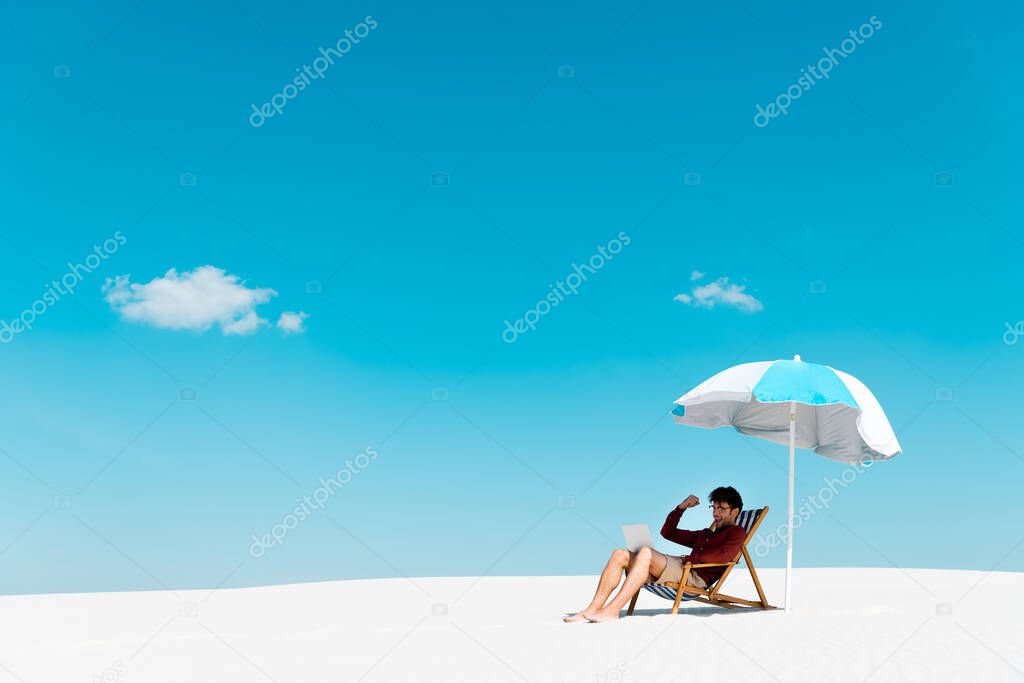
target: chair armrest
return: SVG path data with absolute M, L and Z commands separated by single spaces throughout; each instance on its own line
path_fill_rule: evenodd
M 692 564 L 688 562 L 683 564 L 688 567 L 695 568 L 716 567 L 727 566 L 734 563 L 729 562 L 727 563 L 710 563 Z

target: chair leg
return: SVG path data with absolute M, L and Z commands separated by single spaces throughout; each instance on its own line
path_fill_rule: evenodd
M 752 578 L 761 602 L 762 608 L 768 608 L 768 603 L 765 596 L 760 582 L 755 569 L 752 563 L 746 547 L 742 547 L 742 554 Z
M 680 584 L 673 605 L 671 614 L 676 615 L 678 612 L 679 607 L 685 584 Z
M 689 576 L 691 569 L 688 563 L 684 568 L 677 591 L 672 610 L 672 614 L 675 615 L 678 613 L 679 605 L 685 588 L 688 582 Z
M 637 603 L 640 591 L 638 590 L 636 594 L 632 598 L 629 605 L 627 612 L 627 616 L 631 616 L 633 614 L 636 603 Z

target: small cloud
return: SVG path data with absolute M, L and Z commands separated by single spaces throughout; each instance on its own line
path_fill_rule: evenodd
M 721 277 L 710 284 L 695 286 L 689 294 L 684 293 L 676 295 L 673 300 L 698 308 L 713 309 L 717 306 L 730 307 L 749 313 L 761 311 L 764 307 L 763 303 L 751 294 L 746 293 L 746 286 L 730 282 L 728 277 Z
M 276 324 L 279 329 L 283 330 L 285 334 L 300 334 L 306 331 L 304 321 L 310 316 L 304 312 L 294 312 L 286 311 L 281 314 Z
M 256 313 L 255 307 L 270 300 L 278 292 L 268 288 L 249 288 L 240 278 L 212 265 L 205 265 L 179 274 L 174 268 L 145 284 L 131 283 L 129 274 L 107 279 L 102 289 L 109 305 L 122 319 L 163 329 L 204 331 L 218 325 L 223 334 L 249 335 L 268 322 Z
M 254 311 L 250 311 L 242 317 L 225 325 L 222 325 L 222 331 L 225 335 L 229 334 L 246 335 L 251 334 L 257 331 L 261 325 L 266 324 L 267 320 L 259 317 Z
M 704 277 L 705 273 L 698 270 L 693 270 L 690 275 L 690 281 L 695 281 L 700 279 Z

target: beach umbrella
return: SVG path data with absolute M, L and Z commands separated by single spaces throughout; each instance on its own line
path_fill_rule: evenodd
M 790 604 L 793 540 L 795 448 L 813 449 L 817 454 L 836 461 L 853 464 L 891 459 L 901 452 L 900 445 L 879 403 L 865 385 L 851 375 L 824 365 L 803 362 L 798 355 L 792 361 L 784 360 L 745 363 L 720 372 L 677 399 L 672 414 L 677 423 L 709 429 L 731 426 L 744 435 L 764 439 L 789 446 L 789 472 L 785 606 L 788 611 Z

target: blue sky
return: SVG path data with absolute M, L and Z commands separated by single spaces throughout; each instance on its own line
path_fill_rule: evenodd
M 1004 343 L 1005 324 L 1022 320 L 1020 154 L 1024 105 L 1017 78 L 1024 14 L 1008 2 L 848 3 L 840 7 L 779 2 L 690 7 L 654 2 L 578 6 L 474 1 L 424 6 L 402 0 L 339 5 L 131 2 L 0 9 L 0 49 L 9 79 L 0 97 L 3 290 L 0 317 L 10 322 L 118 230 L 125 243 L 0 350 L 7 385 L 0 459 L 0 593 L 234 586 L 361 577 L 596 573 L 627 522 L 657 525 L 684 496 L 731 482 L 750 504 L 770 504 L 769 527 L 785 522 L 785 448 L 676 425 L 667 414 L 673 400 L 708 376 L 737 362 L 801 356 L 853 373 L 875 391 L 906 453 L 865 473 L 798 532 L 796 566 L 879 566 L 1024 570 L 1021 541 L 997 521 L 1016 513 L 1024 460 L 1015 389 L 1024 381 L 1023 346 Z M 501 332 L 621 232 L 630 243 L 512 344 Z M 348 461 L 370 448 L 377 457 L 258 559 L 249 547 Z M 378 25 L 258 129 L 247 117 L 369 15 Z M 882 26 L 766 126 L 755 126 L 753 116 L 874 15 Z M 182 282 L 206 265 L 223 271 L 215 310 L 197 313 Z M 843 466 L 800 452 L 797 499 L 813 494 Z M 106 279 L 127 275 L 126 285 L 169 284 L 169 301 L 149 289 L 126 290 L 137 317 L 110 300 Z M 755 311 L 713 297 L 704 308 L 675 299 L 716 281 Z M 223 331 L 251 310 L 257 319 L 246 335 Z M 275 324 L 288 311 L 308 315 L 291 334 Z M 253 289 L 273 289 L 265 302 L 252 304 Z M 761 564 L 782 565 L 781 547 Z

